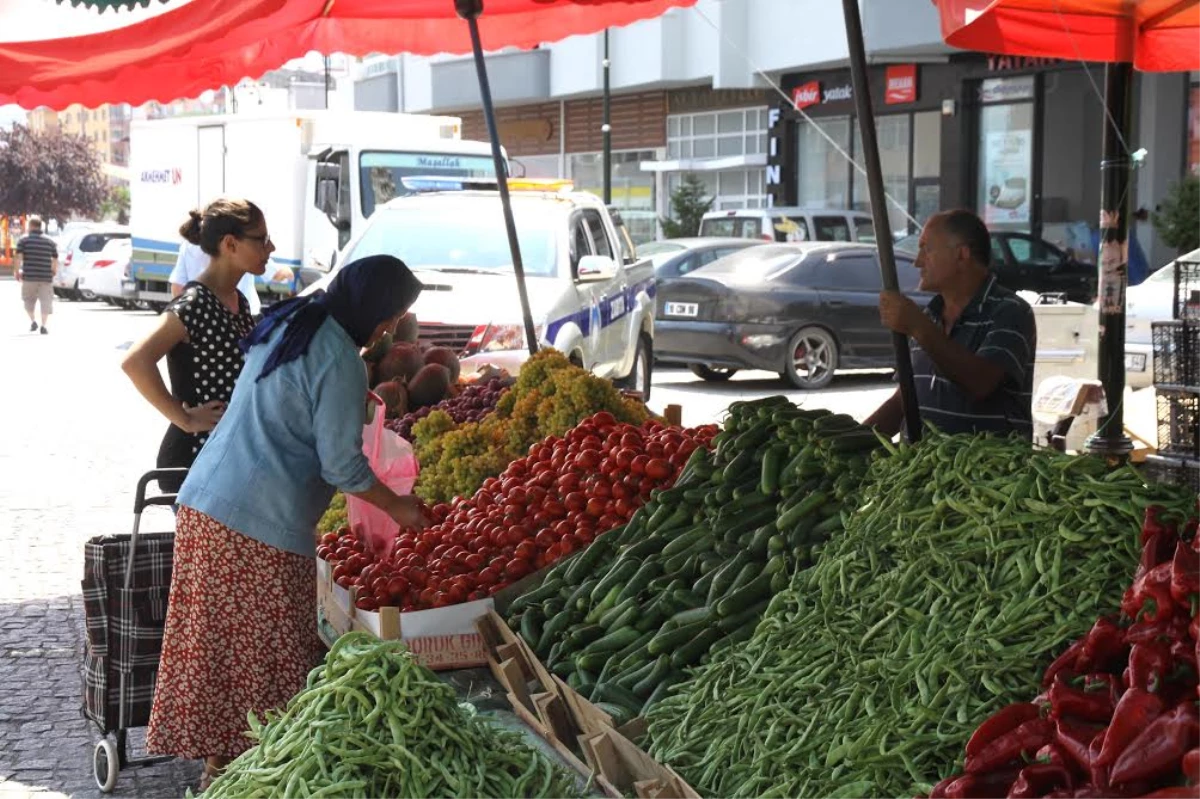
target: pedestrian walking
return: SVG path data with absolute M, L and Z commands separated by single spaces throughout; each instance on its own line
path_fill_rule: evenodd
M 43 233 L 43 220 L 36 215 L 28 217 L 27 234 L 20 239 L 16 246 L 14 275 L 22 284 L 22 299 L 30 321 L 30 333 L 39 331 L 43 335 L 48 334 L 47 323 L 53 309 L 53 294 L 52 281 L 58 269 L 58 258 L 57 247 L 53 240 Z M 40 327 L 35 314 L 40 304 Z
M 337 487 L 386 511 L 398 524 L 422 527 L 428 522 L 416 497 L 397 495 L 377 479 L 362 449 L 368 381 L 359 350 L 392 328 L 415 300 L 422 286 L 402 262 L 390 256 L 374 256 L 346 265 L 323 292 L 273 305 L 246 341 L 246 366 L 219 426 L 191 468 L 179 494 L 172 584 L 147 745 L 151 752 L 206 759 L 206 783 L 253 743 L 247 737 L 247 715 L 282 707 L 305 685 L 306 677 L 323 653 L 316 631 L 316 525 Z M 252 597 L 253 613 L 246 614 L 246 597 Z
M 198 239 L 187 239 L 189 235 L 195 237 L 198 232 L 190 220 L 181 227 L 180 234 L 185 240 L 180 249 L 176 264 L 169 277 L 172 297 L 178 297 L 189 283 L 199 280 L 205 269 L 209 268 L 212 258 L 202 248 Z M 257 318 L 261 311 L 261 300 L 257 292 L 254 273 L 246 273 L 238 283 L 237 288 L 248 301 L 251 316 Z
M 159 317 L 153 330 L 129 350 L 121 366 L 139 391 L 171 424 L 162 440 L 157 459 L 158 468 L 190 467 L 224 412 L 245 359 L 238 344 L 254 327 L 248 299 L 236 288 L 245 275 L 263 275 L 273 248 L 262 211 L 248 200 L 215 200 L 202 211 L 192 211 L 180 231 L 186 239 L 195 240 L 212 262 L 173 299 Z M 179 491 L 180 481 L 160 480 L 162 490 L 171 494 Z M 157 364 L 166 357 L 171 389 L 165 385 Z

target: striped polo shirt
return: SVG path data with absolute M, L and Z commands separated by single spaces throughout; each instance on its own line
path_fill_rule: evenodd
M 52 260 L 57 259 L 57 248 L 54 241 L 40 232 L 31 232 L 20 239 L 17 245 L 17 252 L 22 255 L 22 279 L 32 282 L 52 282 Z
M 997 284 L 995 275 L 991 275 L 963 311 L 948 336 L 975 354 L 1000 366 L 1005 376 L 1000 385 L 990 396 L 978 401 L 941 373 L 932 358 L 913 340 L 910 344 L 916 390 L 921 418 L 947 433 L 987 433 L 1015 434 L 1027 439 L 1032 439 L 1032 389 L 1036 340 L 1036 326 L 1031 306 L 1013 292 Z M 926 314 L 943 330 L 944 298 L 939 294 L 927 305 Z

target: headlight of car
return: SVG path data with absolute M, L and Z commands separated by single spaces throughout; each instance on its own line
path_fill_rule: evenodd
M 468 344 L 467 351 L 472 354 L 495 352 L 525 350 L 527 346 L 524 324 L 505 324 L 503 325 L 486 325 L 477 327 Z M 535 326 L 535 334 L 540 342 L 544 331 L 543 326 Z

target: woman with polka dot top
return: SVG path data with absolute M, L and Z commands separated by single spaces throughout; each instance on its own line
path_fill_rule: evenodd
M 238 344 L 255 327 L 247 300 L 236 287 L 245 274 L 264 275 L 273 248 L 262 211 L 248 200 L 219 199 L 201 210 L 193 210 L 179 232 L 185 240 L 196 243 L 213 260 L 195 281 L 189 283 L 160 316 L 153 330 L 129 350 L 121 366 L 141 394 L 171 423 L 161 443 L 157 459 L 157 467 L 190 467 L 224 412 L 242 368 L 244 355 Z M 168 391 L 157 365 L 165 356 L 171 385 Z M 177 493 L 181 480 L 160 480 L 162 490 Z

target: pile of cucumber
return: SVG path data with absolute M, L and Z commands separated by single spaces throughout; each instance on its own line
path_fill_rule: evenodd
M 672 488 L 659 493 L 624 526 L 600 537 L 581 553 L 550 570 L 541 586 L 515 599 L 506 611 L 508 621 L 553 672 L 612 715 L 618 725 L 640 714 L 684 676 L 684 670 L 751 636 L 771 598 L 789 584 L 792 573 L 809 566 L 827 538 L 842 528 L 842 504 L 854 494 L 866 472 L 870 455 L 883 447 L 874 433 L 846 415 L 796 408 L 784 396 L 732 404 L 723 431 L 714 440 L 714 450 L 697 450 Z

